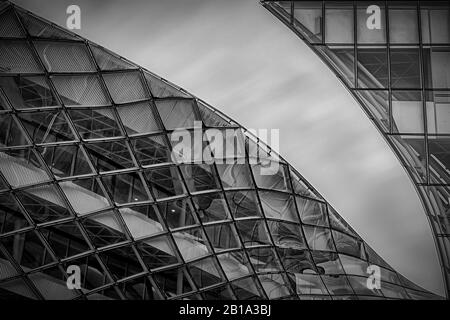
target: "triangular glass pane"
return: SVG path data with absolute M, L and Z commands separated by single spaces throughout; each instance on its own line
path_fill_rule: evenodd
M 102 210 L 110 206 L 106 196 L 95 178 L 78 179 L 71 181 L 60 182 L 60 187 L 66 196 L 74 211 L 80 215 Z
M 16 194 L 17 197 L 31 217 L 36 223 L 42 223 L 66 218 L 72 216 L 66 206 L 65 202 L 59 195 L 54 186 L 50 185 L 46 185 L 44 186 L 34 187 L 21 191 Z
M 75 137 L 71 130 L 68 122 L 63 112 L 61 111 L 37 111 L 39 112 L 25 113 L 20 113 L 18 116 L 22 123 L 33 140 L 36 144 L 60 142 L 63 141 L 74 141 Z
M 16 149 L 8 150 L 4 152 L 0 152 L 0 169 L 4 176 L 11 186 L 17 187 L 36 184 L 50 180 L 50 179 L 45 170 L 45 166 L 39 159 L 31 148 L 25 149 Z
M 2 234 L 21 229 L 29 226 L 28 222 L 24 216 L 20 208 L 15 200 L 12 195 L 8 194 L 0 194 L 0 234 Z
M 63 259 L 88 251 L 89 247 L 87 243 L 78 226 L 73 222 L 66 223 L 52 226 L 45 228 L 39 230 L 45 238 L 53 250 L 53 251 L 58 259 Z
M 179 90 L 168 83 L 145 71 L 144 74 L 150 89 L 153 97 L 156 98 L 181 97 L 191 97 L 191 96 Z
M 27 42 L 26 41 L 0 40 L 0 72 L 5 73 L 38 73 L 43 72 Z
M 199 108 L 200 113 L 202 117 L 204 124 L 209 127 L 223 127 L 236 126 L 236 124 L 235 123 L 231 123 L 231 119 L 227 119 L 215 112 L 200 101 L 196 101 Z
M 138 251 L 147 267 L 152 270 L 180 263 L 173 243 L 168 236 L 162 236 L 146 240 L 145 240 L 137 244 Z
M 171 152 L 163 136 L 152 136 L 148 137 L 138 138 L 131 140 L 135 155 L 139 163 L 143 166 L 152 165 L 162 163 L 168 163 L 172 162 L 171 156 Z
M 174 297 L 183 294 L 190 292 L 194 289 L 188 280 L 184 268 L 179 268 L 177 269 L 173 269 L 160 272 L 153 275 L 155 281 L 160 289 L 165 295 L 168 298 Z
M 125 141 L 115 141 L 111 142 L 105 142 L 85 144 L 85 146 L 87 152 L 91 158 L 93 165 L 101 172 L 112 171 L 135 167 L 134 163 L 132 160 L 131 155 Z
M 195 124 L 193 123 L 197 120 L 194 110 L 194 100 L 159 100 L 161 101 L 156 101 L 156 105 L 161 118 L 166 129 L 170 130 L 184 128 L 193 128 Z
M 59 105 L 44 76 L 19 76 L 9 77 L 4 77 L 0 78 L 0 84 L 6 96 L 15 109 L 24 109 L 37 108 L 54 107 Z M 5 100 L 4 104 L 7 105 Z
M 74 126 L 81 138 L 86 140 L 91 139 L 118 137 L 123 136 L 122 131 L 121 131 L 115 115 L 111 108 L 96 108 L 94 109 L 74 109 L 68 110 L 69 115 L 73 122 Z
M 173 229 L 197 224 L 196 223 L 194 211 L 188 198 L 179 199 L 178 200 L 161 203 L 158 204 L 158 208 L 163 219 L 166 223 L 169 228 Z
M 138 174 L 136 173 L 126 173 L 128 174 L 123 174 L 104 176 L 102 177 L 102 181 L 108 190 L 112 200 L 117 204 L 132 203 L 150 200 L 150 199 Z
M 0 280 L 1 280 L 13 277 L 17 275 L 18 275 L 18 271 L 14 268 L 13 264 L 9 260 L 1 250 L 0 253 L 0 261 L 2 265 L 2 271 L 0 274 Z M 2 290 L 1 295 L 3 301 L 5 298 L 4 294 L 3 290 Z M 0 289 L 4 289 L 3 288 L 4 282 L 0 285 Z
M 291 178 L 292 186 L 293 184 L 293 189 L 295 193 L 301 196 L 308 197 L 314 199 L 322 200 L 323 202 L 323 199 L 307 186 L 307 185 L 303 180 L 303 179 L 298 176 L 297 175 L 293 170 L 293 168 L 290 168 Z
M 0 238 L 0 242 L 21 267 L 28 271 L 53 262 L 53 259 L 47 249 L 34 231 L 29 231 L 29 232 L 13 235 L 6 238 Z
M 138 67 L 129 62 L 105 49 L 95 45 L 91 44 L 90 43 L 90 47 L 92 51 L 97 63 L 101 70 L 113 70 L 134 69 Z
M 50 22 L 45 21 L 26 12 L 18 11 L 24 25 L 27 29 L 29 34 L 34 37 L 44 38 L 59 39 L 79 40 L 82 39 L 77 36 L 66 31 L 60 27 Z
M 133 71 L 135 72 L 103 73 L 103 78 L 105 81 L 107 87 L 112 98 L 115 103 L 127 103 L 142 100 L 148 99 L 149 98 L 144 88 L 143 82 L 141 80 L 140 73 L 137 71 Z
M 0 38 L 25 38 L 25 33 L 22 29 L 20 24 L 15 14 L 13 9 L 8 9 L 1 13 L 0 14 Z
M 53 146 L 41 148 L 38 149 L 47 165 L 52 171 L 55 176 L 59 178 L 71 176 L 74 176 L 92 173 L 87 160 L 85 156 L 79 147 L 75 145 L 60 145 L 58 146 Z
M 83 220 L 82 223 L 94 247 L 98 248 L 109 245 L 121 242 L 127 240 L 126 236 L 121 224 L 118 219 L 113 212 L 107 212 L 93 216 L 91 216 Z
M 28 139 L 14 118 L 12 114 L 0 114 L 0 146 L 5 147 L 20 146 L 29 145 Z
M 143 272 L 143 269 L 133 249 L 129 247 L 123 247 L 116 249 L 105 251 L 99 254 L 100 257 L 103 262 L 108 270 L 115 280 L 119 280 Z
M 67 106 L 77 106 L 81 105 L 90 106 L 97 106 L 108 105 L 109 101 L 104 91 L 99 79 L 97 75 L 59 75 L 51 77 L 51 79 L 63 102 Z
M 120 118 L 128 135 L 147 133 L 151 133 L 155 132 L 160 131 L 160 129 L 152 111 L 150 104 L 146 102 L 142 102 L 140 103 L 132 104 L 124 106 L 116 107 Z
M 407 136 L 393 135 L 389 137 L 391 141 L 399 151 L 404 163 L 408 166 L 412 173 L 412 175 L 416 182 L 422 183 L 426 182 L 426 162 L 425 141 L 423 136 Z

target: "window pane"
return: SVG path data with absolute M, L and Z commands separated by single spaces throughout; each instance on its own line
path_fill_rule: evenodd
M 450 49 L 446 48 L 434 48 L 430 49 L 424 49 L 424 60 L 429 63 L 425 63 L 425 83 L 427 88 L 442 89 L 450 89 Z
M 95 68 L 88 51 L 84 43 L 45 42 L 41 41 L 37 42 L 33 42 L 39 54 L 42 61 L 49 72 L 84 72 L 95 71 Z
M 227 192 L 226 195 L 228 203 L 230 207 L 231 212 L 235 219 L 249 217 L 254 216 L 256 217 L 261 215 L 255 192 L 251 191 L 239 191 L 237 192 Z
M 314 250 L 331 251 L 335 251 L 334 245 L 331 236 L 330 230 L 325 228 L 319 227 L 303 226 L 304 231 L 306 239 L 310 249 Z
M 93 75 L 78 75 L 64 76 L 53 76 L 51 78 L 64 104 L 68 106 L 78 105 L 95 106 L 108 104 L 108 100 L 104 92 L 97 76 Z
M 419 50 L 416 48 L 411 48 L 391 48 L 391 84 L 392 88 L 421 88 L 420 75 L 420 69 Z
M 262 192 L 259 192 L 262 205 L 266 217 L 270 217 L 287 221 L 298 222 L 297 212 L 295 208 L 294 201 L 293 197 L 288 194 L 281 193 L 275 192 L 266 191 Z
M 392 43 L 418 43 L 419 39 L 418 28 L 418 18 L 417 11 L 413 9 L 401 8 L 403 9 L 392 9 L 392 7 L 389 11 L 390 41 Z
M 450 134 L 450 92 L 435 92 L 428 92 L 426 101 L 427 115 L 427 127 L 428 133 L 433 134 Z
M 424 133 L 423 104 L 421 94 L 419 91 L 394 91 L 392 94 L 392 114 L 394 123 L 393 124 L 393 131 L 401 133 Z
M 184 199 L 178 199 L 178 200 L 161 203 L 158 204 L 158 208 L 160 212 L 162 217 L 170 229 L 188 226 L 196 224 L 195 214 L 190 201 L 188 198 Z
M 421 12 L 422 36 L 424 43 L 435 43 L 446 44 L 450 43 L 450 9 L 444 7 L 441 9 L 434 8 L 426 9 L 422 9 Z
M 322 42 L 322 4 L 315 2 L 294 2 L 294 26 L 302 31 L 307 36 L 310 41 L 314 43 L 318 43 Z
M 326 10 L 325 33 L 325 39 L 327 43 L 354 43 L 353 20 L 353 9 L 332 9 L 327 7 Z
M 301 220 L 305 224 L 325 226 L 328 226 L 327 214 L 326 209 L 326 205 L 323 203 L 309 199 L 304 198 L 296 197 L 296 201 Z
M 194 121 L 198 120 L 194 112 L 193 100 L 165 100 L 163 101 L 156 101 L 157 108 L 166 129 L 170 130 L 180 128 L 194 128 Z
M 34 56 L 31 50 L 28 45 L 25 41 L 6 41 L 2 40 L 0 43 L 0 70 L 5 73 L 38 73 L 43 71 Z
M 426 164 L 425 166 L 426 158 L 425 145 L 423 136 L 392 136 L 391 140 L 399 151 L 404 161 L 412 173 L 415 181 L 421 183 L 426 181 Z
M 387 52 L 386 48 L 381 48 L 359 47 L 358 50 L 358 86 L 361 88 L 384 88 L 388 87 L 388 67 Z
M 138 134 L 143 133 L 150 133 L 160 131 L 159 127 L 153 114 L 150 104 L 146 102 L 140 102 L 142 103 L 137 103 L 118 107 L 117 109 L 120 119 L 122 122 L 128 135 Z
M 109 92 L 110 92 L 112 98 L 115 103 L 124 103 L 147 99 L 148 97 L 146 93 L 142 82 L 140 76 L 139 72 L 128 72 L 124 73 L 113 73 L 107 74 L 103 73 L 103 77 Z
M 166 198 L 185 194 L 184 189 L 181 178 L 178 172 L 177 167 L 172 166 L 146 171 L 145 174 L 146 180 L 153 193 L 154 196 L 158 199 Z
M 102 180 L 104 184 L 110 193 L 112 200 L 119 204 L 125 203 L 129 203 L 150 200 L 145 190 L 141 180 L 138 174 L 134 173 L 129 174 L 114 175 L 108 176 L 103 176 Z
M 224 189 L 235 188 L 241 188 L 252 187 L 250 172 L 249 168 L 247 164 L 242 164 L 237 163 L 233 164 L 217 164 L 217 169 L 223 185 Z
M 358 43 L 386 43 L 386 24 L 384 3 L 378 2 L 365 2 L 357 1 L 357 39 Z

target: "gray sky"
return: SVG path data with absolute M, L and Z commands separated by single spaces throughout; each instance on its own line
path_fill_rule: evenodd
M 248 128 L 280 128 L 280 154 L 303 174 L 373 248 L 395 268 L 414 282 L 437 293 L 444 294 L 443 285 L 435 249 L 429 226 L 418 198 L 408 177 L 387 145 L 364 113 L 331 72 L 293 33 L 260 5 L 257 0 L 74 0 L 13 0 L 19 5 L 65 27 L 67 5 L 76 4 L 81 7 L 82 29 L 76 32 L 171 81 L 203 99 Z

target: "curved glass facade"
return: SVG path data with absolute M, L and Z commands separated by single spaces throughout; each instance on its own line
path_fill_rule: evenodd
M 11 4 L 3 3 L 0 10 L 0 299 L 20 298 L 37 299 L 381 299 L 433 299 L 438 297 L 413 284 L 396 272 L 374 252 L 301 175 L 278 155 L 239 125 L 204 102 L 156 75 L 105 49 Z M 381 271 L 381 288 L 368 289 L 368 265 L 377 265 Z M 194 138 L 200 136 L 200 146 L 188 144 L 178 153 L 180 132 Z M 217 137 L 222 137 L 221 145 L 233 146 L 234 154 L 226 158 L 217 146 Z M 179 161 L 189 154 L 194 156 L 204 154 L 199 161 Z M 78 272 L 80 283 L 72 282 Z
M 399 158 L 416 187 L 431 225 L 439 255 L 448 296 L 450 284 L 450 222 L 449 218 L 450 200 L 450 16 L 449 1 L 260 1 L 263 5 L 308 44 L 336 74 L 363 108 Z

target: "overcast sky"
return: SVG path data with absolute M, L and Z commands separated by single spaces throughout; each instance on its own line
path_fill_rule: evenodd
M 260 5 L 257 0 L 78 0 L 13 0 L 19 5 L 61 25 L 65 26 L 67 5 L 76 4 L 81 7 L 81 29 L 77 33 L 123 56 L 186 89 L 222 111 L 247 128 L 280 128 L 280 153 L 301 172 L 375 250 L 397 270 L 418 284 L 437 293 L 445 294 L 433 239 L 420 202 L 406 173 L 368 118 L 327 67 L 286 27 Z

